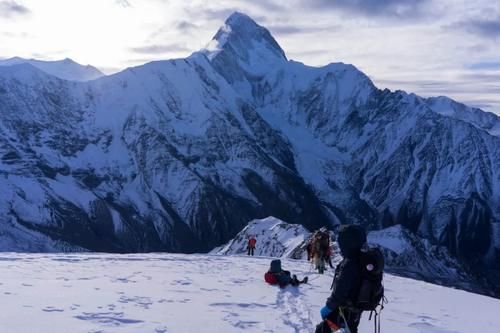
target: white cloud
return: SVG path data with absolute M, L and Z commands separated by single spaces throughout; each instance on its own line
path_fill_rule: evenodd
M 15 1 L 9 0 L 3 0 L 5 1 L 0 1 L 0 17 L 9 19 L 10 18 L 21 16 L 24 16 L 30 13 L 30 10 L 26 7 L 19 3 Z
M 126 8 L 131 7 L 131 3 L 127 0 L 115 0 L 115 3 L 118 5 L 124 7 L 122 8 Z

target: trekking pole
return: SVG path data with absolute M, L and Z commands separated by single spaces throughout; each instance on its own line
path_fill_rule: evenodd
M 387 304 L 388 302 L 387 298 L 384 295 L 382 299 L 380 306 L 381 305 L 380 309 L 378 313 L 378 329 L 378 333 L 382 332 L 381 331 L 381 315 L 382 311 L 384 308 L 384 304 Z
M 380 333 L 381 331 L 381 315 L 382 311 L 384 308 L 384 304 L 388 303 L 387 302 L 387 300 L 385 296 L 384 295 L 380 303 L 380 309 L 378 312 L 376 309 L 370 313 L 370 319 L 373 312 L 375 312 L 374 323 L 374 329 L 375 333 Z
M 344 322 L 345 326 L 345 332 L 347 333 L 351 333 L 348 323 L 343 312 L 342 307 L 339 307 L 339 313 Z

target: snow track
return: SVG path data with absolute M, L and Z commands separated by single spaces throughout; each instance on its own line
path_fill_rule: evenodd
M 280 290 L 278 293 L 276 303 L 278 308 L 286 310 L 285 312 L 281 317 L 283 322 L 290 327 L 290 332 L 299 333 L 305 333 L 310 332 L 313 325 L 310 312 L 305 304 L 299 288 L 294 288 L 291 287 Z
M 266 257 L 154 254 L 119 255 L 103 254 L 1 254 L 0 259 L 0 327 L 2 333 L 230 333 L 238 332 L 255 333 L 311 333 L 320 319 L 319 312 L 330 292 L 331 269 L 325 275 L 309 274 L 310 282 L 297 288 L 289 286 L 285 288 L 267 285 L 262 279 L 272 258 Z M 464 332 L 498 333 L 500 301 L 490 298 L 413 280 L 386 275 L 385 285 L 390 302 L 384 311 L 382 325 L 383 333 L 460 333 Z M 307 261 L 283 259 L 283 267 L 303 279 L 310 267 Z M 360 332 L 372 332 L 374 323 L 363 316 Z M 481 309 L 471 318 L 472 309 Z

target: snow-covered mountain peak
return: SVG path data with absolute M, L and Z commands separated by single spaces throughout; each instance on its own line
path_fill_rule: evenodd
M 18 62 L 8 66 L 0 66 L 0 80 L 9 80 L 14 79 L 28 86 L 29 86 L 38 81 L 43 80 L 50 80 L 50 78 L 54 78 L 50 76 L 45 72 L 36 67 L 29 63 Z
M 215 249 L 210 253 L 223 255 L 234 254 L 242 254 L 246 252 L 247 243 L 248 239 L 252 236 L 256 238 L 257 242 L 255 253 L 257 255 L 261 255 L 277 257 L 292 257 L 297 258 L 296 254 L 299 253 L 299 259 L 306 240 L 310 237 L 310 232 L 300 224 L 289 224 L 281 220 L 271 216 L 263 219 L 258 219 L 250 221 L 246 227 L 233 239 L 224 246 Z
M 255 35 L 259 34 L 259 31 L 264 28 L 257 24 L 252 18 L 245 14 L 240 12 L 235 11 L 224 21 L 224 26 L 228 27 L 232 29 L 232 31 L 236 32 L 240 34 L 245 34 L 248 36 Z
M 23 64 L 29 64 L 43 71 L 48 74 L 55 76 L 61 79 L 73 81 L 87 81 L 96 79 L 105 75 L 92 65 L 82 65 L 69 58 L 66 58 L 62 60 L 52 61 L 47 61 L 32 59 L 26 59 L 19 57 L 14 57 L 8 59 L 0 60 L 0 66 L 9 66 Z
M 26 62 L 26 59 L 19 57 L 16 56 L 11 58 L 6 59 L 2 59 L 1 62 L 2 63 L 7 63 L 14 64 L 19 63 Z
M 247 72 L 252 74 L 261 75 L 278 62 L 286 62 L 287 59 L 284 52 L 276 41 L 267 29 L 259 25 L 248 16 L 238 12 L 236 12 L 229 16 L 225 23 L 218 31 L 212 40 L 203 51 L 212 62 L 217 61 L 222 61 L 227 65 L 231 65 L 235 62 Z

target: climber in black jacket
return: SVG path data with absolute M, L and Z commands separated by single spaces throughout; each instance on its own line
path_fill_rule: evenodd
M 323 322 L 316 327 L 316 333 L 325 333 L 343 327 L 347 324 L 351 333 L 358 333 L 357 328 L 361 318 L 361 310 L 354 308 L 360 287 L 361 281 L 361 273 L 359 260 L 361 249 L 366 242 L 366 234 L 363 228 L 355 225 L 344 225 L 340 227 L 338 237 L 338 243 L 343 259 L 337 266 L 332 286 L 332 291 L 331 296 L 327 299 L 326 304 L 320 311 Z

